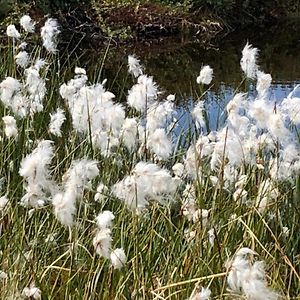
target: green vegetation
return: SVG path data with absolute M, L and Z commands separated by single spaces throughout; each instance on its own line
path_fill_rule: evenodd
M 212 77 L 212 68 L 204 67 L 196 81 L 200 84 L 192 92 L 195 101 L 191 107 L 177 107 L 173 95 L 162 95 L 151 77 L 143 74 L 143 69 L 135 57 L 129 57 L 130 76 L 123 78 L 107 78 L 108 82 L 103 82 L 102 69 L 106 57 L 100 57 L 94 64 L 99 66 L 94 76 L 86 76 L 85 70 L 76 68 L 78 61 L 56 52 L 57 23 L 51 21 L 43 31 L 43 42 L 48 52 L 41 47 L 38 35 L 28 41 L 29 65 L 20 56 L 18 32 L 11 26 L 10 37 L 0 56 L 0 96 L 1 100 L 0 155 L 1 184 L 0 207 L 0 299 L 19 299 L 32 297 L 36 299 L 188 299 L 193 292 L 201 287 L 208 287 L 212 292 L 210 299 L 259 299 L 250 295 L 258 293 L 267 299 L 279 299 L 277 293 L 285 299 L 296 299 L 300 292 L 299 259 L 299 175 L 300 165 L 298 127 L 299 98 L 290 97 L 287 106 L 266 101 L 271 76 L 259 72 L 256 63 L 257 50 L 248 45 L 244 49 L 242 64 L 244 78 L 226 109 L 229 121 L 216 132 L 210 132 L 205 107 Z M 52 117 L 59 107 L 65 111 L 61 133 Z M 123 247 L 128 262 L 111 259 L 110 254 L 115 249 Z M 116 216 L 111 225 L 102 215 L 96 222 L 95 216 L 108 209 Z M 243 252 L 242 264 L 233 265 L 232 259 L 238 250 Z M 257 87 L 257 97 L 253 99 L 239 92 Z M 124 87 L 129 84 L 133 87 L 128 92 Z M 180 109 L 185 109 L 184 115 L 178 115 Z M 22 39 L 30 34 L 22 31 Z M 265 261 L 265 271 L 259 262 Z M 108 90 L 116 90 L 115 96 Z M 45 58 L 46 64 L 38 59 Z
M 299 17 L 299 1 L 294 0 L 284 1 L 279 0 L 275 1 L 269 0 L 263 2 L 258 0 L 251 1 L 245 0 L 241 1 L 233 0 L 187 0 L 183 1 L 173 0 L 159 0 L 155 1 L 143 0 L 138 1 L 128 0 L 116 0 L 104 1 L 86 0 L 80 1 L 76 0 L 64 1 L 57 0 L 51 1 L 24 1 L 0 0 L 0 18 L 6 17 L 11 18 L 8 13 L 17 7 L 18 14 L 25 11 L 31 11 L 32 15 L 40 19 L 48 14 L 56 16 L 68 31 L 69 36 L 73 34 L 79 41 L 81 36 L 86 36 L 87 42 L 92 35 L 96 45 L 105 40 L 108 36 L 113 38 L 117 41 L 172 35 L 188 31 L 200 35 L 214 35 L 224 27 L 233 28 L 255 24 L 263 24 L 287 17 Z

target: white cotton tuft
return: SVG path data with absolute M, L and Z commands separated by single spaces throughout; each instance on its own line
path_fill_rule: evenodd
M 258 67 L 256 63 L 257 58 L 258 54 L 258 50 L 257 48 L 253 48 L 252 45 L 251 45 L 247 43 L 244 48 L 242 52 L 242 58 L 240 62 L 241 67 L 247 78 L 254 79 L 256 78 Z
M 60 34 L 59 26 L 56 19 L 55 19 L 50 18 L 46 20 L 45 24 L 41 29 L 41 36 L 43 40 L 43 45 L 49 53 L 56 53 L 57 51 L 57 39 L 59 32 Z
M 97 161 L 84 158 L 80 160 L 78 160 L 72 161 L 72 163 L 70 167 L 66 173 L 65 176 L 67 178 L 66 187 L 69 188 L 75 189 L 78 193 L 82 193 L 83 189 L 87 187 L 88 182 L 93 179 L 99 174 L 99 170 L 97 166 Z
M 26 297 L 27 298 L 32 298 L 36 300 L 40 300 L 41 298 L 41 290 L 38 288 L 33 284 L 29 287 L 25 287 L 22 292 L 22 296 Z
M 44 67 L 48 64 L 47 63 L 44 59 L 39 58 L 37 59 L 36 60 L 34 66 L 35 69 L 39 71 Z
M 142 75 L 138 77 L 138 83 L 134 85 L 128 93 L 127 102 L 129 106 L 134 108 L 138 111 L 143 112 L 148 109 L 149 106 L 156 100 L 158 93 L 158 89 L 157 84 L 153 81 L 153 77 L 145 75 Z
M 196 78 L 198 79 L 196 80 L 198 84 L 205 84 L 207 85 L 211 83 L 213 76 L 213 69 L 208 65 L 201 67 L 200 75 Z
M 243 247 L 241 248 L 236 252 L 235 256 L 239 256 L 240 257 L 250 255 L 257 255 L 257 253 L 253 250 L 247 247 Z
M 112 239 L 111 236 L 111 230 L 107 228 L 99 230 L 98 230 L 94 238 L 93 239 L 93 245 L 97 254 L 104 257 L 105 258 L 109 259 L 110 258 L 111 246 Z
M 61 127 L 63 123 L 66 119 L 64 112 L 62 109 L 58 108 L 55 114 L 50 114 L 50 119 L 49 129 L 50 133 L 51 133 L 59 137 L 61 137 Z
M 256 199 L 256 206 L 261 214 L 262 213 L 267 209 L 269 203 L 277 198 L 279 194 L 278 188 L 277 188 L 275 183 L 270 179 L 268 178 L 260 183 L 258 187 L 258 191 Z
M 196 123 L 197 128 L 205 128 L 206 124 L 205 125 L 204 110 L 205 110 L 204 103 L 203 101 L 199 101 L 193 109 L 192 112 L 192 116 Z
M 76 213 L 76 195 L 73 190 L 68 190 L 64 193 L 59 193 L 54 196 L 52 200 L 52 204 L 54 208 L 54 214 L 61 224 L 67 226 L 72 226 L 74 221 L 74 217 Z
M 196 213 L 196 212 L 198 208 L 195 201 L 196 197 L 195 187 L 190 184 L 187 184 L 183 192 L 183 199 L 181 209 L 183 215 L 190 221 L 195 220 L 194 216 L 198 214 L 200 215 L 200 217 L 201 219 L 202 212 L 201 214 L 201 209 L 198 210 L 198 213 Z
M 212 229 L 208 230 L 208 240 L 210 245 L 213 246 L 214 244 L 214 243 L 216 237 L 214 228 L 210 228 Z
M 201 225 L 204 227 L 206 227 L 208 223 L 209 214 L 209 211 L 206 209 L 197 209 L 197 210 L 193 212 L 192 217 L 193 222 L 195 223 L 199 222 L 203 224 Z M 209 229 L 208 234 L 210 234 L 210 230 Z M 189 203 L 192 204 L 193 204 L 193 202 Z M 191 200 L 186 199 L 189 201 Z M 196 209 L 196 206 L 195 207 Z
M 25 74 L 26 78 L 25 85 L 27 91 L 29 95 L 28 96 L 30 104 L 30 114 L 32 115 L 43 110 L 43 101 L 45 97 L 46 93 L 46 85 L 45 80 L 41 77 L 39 73 L 40 69 L 38 68 L 36 63 L 35 65 L 25 69 Z
M 153 132 L 157 129 L 163 128 L 166 128 L 167 124 L 171 121 L 174 116 L 175 113 L 174 104 L 172 101 L 167 101 L 159 102 L 157 101 L 152 104 L 148 106 L 147 113 L 147 120 L 146 129 L 148 134 L 155 133 Z
M 12 77 L 7 77 L 0 83 L 0 87 L 1 101 L 6 105 L 13 108 L 14 98 L 15 100 L 16 95 L 20 94 L 21 89 L 22 85 L 21 85 L 20 81 Z
M 175 175 L 179 177 L 182 177 L 184 174 L 184 165 L 181 163 L 177 163 L 173 165 L 172 169 Z
M 15 25 L 8 25 L 6 31 L 7 36 L 16 39 L 20 38 L 20 34 L 16 28 Z
M 140 60 L 138 59 L 133 55 L 128 55 L 128 69 L 129 73 L 133 74 L 133 76 L 137 78 L 139 76 L 143 74 L 143 70 L 140 64 Z
M 172 101 L 170 102 L 175 101 L 175 94 L 171 94 L 169 95 L 168 95 L 166 99 L 168 101 Z
M 57 190 L 57 186 L 51 178 L 49 167 L 52 159 L 54 155 L 53 142 L 49 140 L 43 140 L 38 143 L 38 145 L 32 152 L 22 159 L 19 171 L 19 173 L 24 179 L 26 183 L 25 186 L 26 194 L 22 197 L 21 201 L 21 205 L 28 207 L 38 207 L 43 206 L 44 202 L 48 199 L 48 194 L 54 195 Z
M 258 127 L 264 129 L 268 127 L 268 122 L 269 118 L 273 113 L 273 107 L 270 105 L 271 104 L 263 99 L 257 99 L 254 101 L 249 103 L 249 115 L 256 120 L 256 122 Z
M 106 210 L 98 214 L 98 216 L 96 218 L 96 222 L 99 229 L 111 228 L 112 226 L 113 221 L 115 218 L 114 214 L 110 211 Z
M 299 125 L 300 123 L 300 98 L 298 97 L 286 97 L 282 102 L 280 106 L 283 111 L 295 125 Z
M 29 56 L 27 52 L 25 51 L 20 51 L 16 56 L 15 58 L 16 64 L 22 68 L 24 68 L 24 69 L 28 66 L 29 62 Z
M 0 282 L 2 280 L 6 280 L 8 277 L 7 273 L 3 271 L 0 270 Z
M 202 286 L 201 291 L 202 292 L 194 293 L 190 296 L 189 300 L 208 300 L 210 299 L 211 291 L 209 288 L 203 288 Z
M 35 23 L 31 18 L 29 15 L 26 15 L 22 16 L 20 20 L 20 24 L 26 32 L 33 33 L 35 29 Z
M 75 78 L 70 80 L 67 84 L 63 84 L 60 88 L 60 95 L 66 100 L 72 119 L 73 128 L 78 132 L 92 137 L 92 142 L 94 147 L 101 150 L 101 154 L 104 156 L 108 156 L 114 153 L 118 147 L 121 141 L 120 136 L 125 117 L 125 109 L 121 104 L 113 102 L 114 94 L 104 89 L 103 85 L 99 83 L 92 85 L 87 84 L 88 77 L 81 70 L 79 74 L 75 75 Z
M 94 200 L 98 202 L 102 202 L 105 198 L 105 194 L 108 193 L 108 187 L 102 183 L 100 183 L 97 188 L 97 192 L 94 197 Z
M 257 82 L 256 89 L 258 93 L 258 97 L 264 97 L 267 93 L 267 92 L 271 85 L 272 79 L 271 75 L 269 74 L 267 74 L 261 71 L 257 71 Z
M 126 254 L 125 253 L 123 249 L 124 248 L 117 248 L 111 252 L 110 257 L 111 263 L 114 269 L 119 269 L 123 267 L 127 260 Z
M 124 144 L 129 151 L 130 151 L 136 148 L 137 144 L 138 136 L 138 124 L 136 119 L 134 118 L 126 118 L 124 121 L 120 134 L 121 137 Z
M 18 132 L 18 131 L 15 118 L 11 116 L 3 116 L 2 119 L 5 125 L 5 134 L 8 138 L 15 137 L 17 136 Z
M 53 151 L 53 145 L 52 147 L 53 142 L 49 140 L 43 140 L 39 142 L 37 147 L 33 151 L 33 152 L 22 159 L 20 168 L 19 172 L 21 176 L 31 181 L 36 179 L 40 181 L 43 177 L 47 177 L 46 173 L 47 173 L 45 168 L 48 167 L 51 161 L 54 154 Z
M 247 299 L 252 300 L 276 300 L 280 297 L 278 294 L 267 286 L 267 282 L 266 275 L 264 268 L 264 261 L 258 261 L 254 262 L 249 256 L 250 255 L 258 254 L 256 252 L 246 247 L 239 249 L 239 251 L 235 254 L 234 258 L 227 262 L 226 267 L 228 268 L 227 283 L 229 287 L 229 291 L 235 294 L 240 294 L 244 295 Z
M 273 113 L 269 116 L 268 121 L 268 126 L 267 124 L 270 133 L 271 133 L 273 137 L 277 139 L 282 143 L 284 144 L 287 140 L 288 141 L 291 136 L 291 133 L 286 126 L 284 118 L 284 116 L 279 112 L 275 113 Z
M 74 217 L 76 213 L 76 201 L 82 194 L 85 188 L 89 187 L 89 182 L 97 176 L 99 172 L 96 161 L 91 160 L 85 159 L 77 160 L 72 162 L 70 167 L 64 176 L 65 180 L 63 187 L 63 191 L 56 194 L 53 199 L 52 202 L 54 210 L 54 214 L 61 223 L 66 226 L 72 226 L 74 222 Z
M 165 160 L 169 158 L 172 153 L 172 149 L 173 147 L 172 143 L 169 139 L 164 129 L 160 128 L 155 130 L 152 134 L 149 134 L 147 141 L 147 146 L 151 151 L 153 153 L 161 160 Z
M 132 171 L 132 175 L 127 176 L 113 186 L 112 191 L 115 196 L 124 201 L 126 205 L 132 209 L 142 210 L 147 207 L 149 199 L 158 201 L 162 204 L 167 204 L 176 191 L 179 182 L 173 178 L 167 170 L 161 168 L 156 164 L 144 162 L 139 162 Z
M 7 197 L 8 196 L 4 196 L 0 197 L 0 211 L 4 210 L 4 209 L 9 201 Z
M 75 74 L 80 75 L 86 75 L 86 70 L 82 68 L 78 67 L 75 67 Z

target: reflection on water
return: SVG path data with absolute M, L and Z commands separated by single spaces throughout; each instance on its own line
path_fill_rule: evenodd
M 217 130 L 220 125 L 224 124 L 226 118 L 226 114 L 224 112 L 227 104 L 232 98 L 236 90 L 232 87 L 221 84 L 219 90 L 209 92 L 205 101 L 206 105 L 205 106 L 208 113 L 209 124 L 210 126 L 210 130 Z M 291 93 L 296 85 L 299 84 L 299 81 L 295 81 L 292 83 L 285 84 L 279 83 L 273 83 L 270 90 L 269 96 L 269 100 L 276 103 L 280 102 Z M 254 92 L 253 99 L 255 96 Z
M 258 28 L 240 32 L 236 31 L 225 36 L 220 37 L 213 41 L 211 45 L 204 48 L 199 42 L 193 42 L 192 38 L 187 39 L 181 38 L 174 39 L 164 42 L 158 41 L 152 42 L 150 46 L 133 45 L 116 49 L 112 48 L 108 51 L 103 69 L 101 69 L 101 79 L 108 78 L 107 87 L 119 96 L 118 100 L 125 101 L 127 92 L 134 82 L 127 72 L 127 55 L 134 53 L 138 56 L 145 67 L 145 73 L 152 76 L 166 94 L 175 93 L 178 101 L 182 105 L 190 103 L 191 99 L 196 99 L 202 93 L 196 83 L 196 79 L 202 65 L 209 64 L 214 70 L 214 76 L 213 85 L 206 95 L 206 105 L 208 109 L 211 129 L 215 129 L 224 114 L 223 110 L 242 80 L 242 73 L 240 67 L 241 51 L 247 42 L 260 49 L 259 56 L 259 65 L 263 71 L 272 75 L 273 81 L 270 97 L 273 100 L 280 100 L 289 94 L 300 77 L 300 23 L 282 23 L 270 28 Z M 97 51 L 96 55 L 89 52 L 88 56 L 82 58 L 83 65 L 94 66 L 96 70 L 92 71 L 94 78 L 99 78 L 99 67 L 102 63 L 102 56 Z M 243 91 L 243 84 L 239 90 Z

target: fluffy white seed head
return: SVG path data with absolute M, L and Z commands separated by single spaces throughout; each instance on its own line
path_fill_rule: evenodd
M 206 227 L 208 223 L 209 213 L 210 212 L 206 209 L 197 209 L 197 210 L 193 212 L 192 217 L 194 223 L 199 222 L 201 222 L 203 227 Z
M 47 65 L 47 63 L 44 59 L 40 58 L 36 59 L 36 60 L 34 64 L 34 68 L 39 71 Z
M 298 97 L 294 97 L 292 93 L 288 96 L 288 97 L 283 100 L 280 106 L 280 107 L 284 113 L 288 116 L 291 121 L 296 125 L 300 124 L 300 98 Z M 296 86 L 295 90 L 297 88 Z
M 75 74 L 80 75 L 86 75 L 86 70 L 82 68 L 78 67 L 75 67 Z
M 166 100 L 169 101 L 175 101 L 175 94 L 171 94 L 167 96 Z
M 136 119 L 134 118 L 126 118 L 124 121 L 121 132 L 120 134 L 124 144 L 127 148 L 130 151 L 136 148 L 137 144 L 138 136 L 138 124 Z
M 254 79 L 256 78 L 256 76 L 258 68 L 256 61 L 257 60 L 258 50 L 257 48 L 253 48 L 252 45 L 251 45 L 247 43 L 244 48 L 242 52 L 242 58 L 240 62 L 241 67 L 247 78 Z
M 270 88 L 272 80 L 272 78 L 270 74 L 267 74 L 261 71 L 257 71 L 257 83 L 256 88 L 259 97 L 262 97 L 266 95 L 269 88 Z
M 20 38 L 20 34 L 16 28 L 15 25 L 8 25 L 6 31 L 7 36 L 16 39 Z
M 26 32 L 33 33 L 35 29 L 35 23 L 31 18 L 29 15 L 26 15 L 22 16 L 20 20 L 20 24 Z
M 41 290 L 33 284 L 29 287 L 25 287 L 22 292 L 22 296 L 27 297 L 25 298 L 29 298 L 33 299 L 32 298 L 36 300 L 40 300 L 41 298 Z
M 55 195 L 52 201 L 52 202 L 54 209 L 54 214 L 61 224 L 67 226 L 72 226 L 74 222 L 74 217 L 76 213 L 76 194 L 70 189 L 64 193 L 59 193 Z
M 205 128 L 206 124 L 205 125 L 204 110 L 205 110 L 204 103 L 203 101 L 199 101 L 195 106 L 192 111 L 192 116 L 196 123 L 197 128 Z
M 52 159 L 53 155 L 53 142 L 49 140 L 43 140 L 38 143 L 38 146 L 34 149 L 32 153 L 28 155 L 23 159 L 22 158 L 19 174 L 23 177 L 30 181 L 31 180 L 35 179 L 40 181 L 42 178 L 40 177 L 46 177 L 47 170 L 46 169 L 49 165 Z
M 148 106 L 147 113 L 147 122 L 146 127 L 147 133 L 151 134 L 152 133 L 157 129 L 162 128 L 166 128 L 168 124 L 173 118 L 175 113 L 174 104 L 172 101 L 166 101 L 160 102 L 156 101 L 151 105 Z
M 41 70 L 35 65 L 25 69 L 26 82 L 25 85 L 27 91 L 29 95 L 28 97 L 30 101 L 30 114 L 33 115 L 37 112 L 39 112 L 43 110 L 43 101 L 46 94 L 46 86 L 45 79 L 41 77 L 39 71 Z
M 236 252 L 235 256 L 240 256 L 253 255 L 257 255 L 257 253 L 253 250 L 247 247 L 243 247 L 241 248 Z
M 133 76 L 137 78 L 139 76 L 143 74 L 143 70 L 140 64 L 140 60 L 133 55 L 129 55 L 128 58 L 128 69 L 129 73 L 133 74 Z
M 57 50 L 57 39 L 58 35 L 60 32 L 58 23 L 56 19 L 55 19 L 50 18 L 46 20 L 45 24 L 41 29 L 41 36 L 43 40 L 43 45 L 46 49 L 47 51 L 51 53 L 55 53 Z
M 177 163 L 173 165 L 172 169 L 175 175 L 179 177 L 182 177 L 184 174 L 184 165 L 181 163 Z
M 16 56 L 15 58 L 16 64 L 22 68 L 24 68 L 24 69 L 28 66 L 29 62 L 29 56 L 27 52 L 25 51 L 20 51 Z
M 105 199 L 105 194 L 109 191 L 107 186 L 102 183 L 100 183 L 97 188 L 97 192 L 94 197 L 94 200 L 98 202 L 103 202 L 101 201 Z
M 14 99 L 15 97 L 21 90 L 22 85 L 21 85 L 20 81 L 12 77 L 6 77 L 0 84 L 0 90 L 1 100 L 5 105 L 9 106 L 13 106 Z
M 112 226 L 113 221 L 115 218 L 114 214 L 110 211 L 106 210 L 98 214 L 98 216 L 96 218 L 96 222 L 99 229 L 111 228 Z
M 50 120 L 49 129 L 50 133 L 51 133 L 59 137 L 61 137 L 61 127 L 63 123 L 66 119 L 64 112 L 62 109 L 58 108 L 56 112 L 54 114 L 50 114 Z
M 202 287 L 200 292 L 195 292 L 190 296 L 189 300 L 208 300 L 210 299 L 211 291 L 208 287 L 206 288 Z
M 173 178 L 167 170 L 161 168 L 155 164 L 144 162 L 139 162 L 132 171 L 132 175 L 127 176 L 113 186 L 112 191 L 115 196 L 124 201 L 126 205 L 133 209 L 142 210 L 147 207 L 149 199 L 158 201 L 163 204 L 167 204 L 171 200 L 170 198 L 175 192 L 179 183 L 178 181 Z
M 19 171 L 19 173 L 24 179 L 25 183 L 25 187 L 26 193 L 21 200 L 21 205 L 29 207 L 39 207 L 43 205 L 50 195 L 48 194 L 54 195 L 58 190 L 57 186 L 53 180 L 50 171 L 50 164 L 54 154 L 53 142 L 49 140 L 42 140 L 32 152 L 22 159 Z
M 2 119 L 5 125 L 5 134 L 8 138 L 15 137 L 17 136 L 18 132 L 18 131 L 15 118 L 11 116 L 3 116 Z
M 112 239 L 111 234 L 111 230 L 107 228 L 99 230 L 98 230 L 93 240 L 93 245 L 97 254 L 104 257 L 105 258 L 109 259 L 110 258 L 111 246 Z
M 196 78 L 198 79 L 196 80 L 198 84 L 205 84 L 207 85 L 211 83 L 213 76 L 213 69 L 208 65 L 201 67 L 200 75 Z
M 20 43 L 21 44 L 17 47 L 20 48 L 18 49 L 25 50 L 28 44 L 25 42 L 24 42 Z
M 0 280 L 6 280 L 8 277 L 7 273 L 3 271 L 0 270 Z
M 97 166 L 97 161 L 84 158 L 80 160 L 78 160 L 72 161 L 72 163 L 70 167 L 64 176 L 65 182 L 66 180 L 65 185 L 66 191 L 69 190 L 73 190 L 77 196 L 75 197 L 80 196 L 84 189 L 88 187 L 90 181 L 96 177 L 99 173 L 99 170 Z
M 62 224 L 68 226 L 72 226 L 74 221 L 74 217 L 76 213 L 76 201 L 82 194 L 85 188 L 89 187 L 90 180 L 94 179 L 98 175 L 99 171 L 96 161 L 91 160 L 85 159 L 77 160 L 73 161 L 70 167 L 63 177 L 64 182 L 63 187 L 64 191 L 56 194 L 53 199 L 52 202 L 54 209 L 54 214 Z
M 7 197 L 8 196 L 4 196 L 0 197 L 0 211 L 4 210 L 4 209 L 9 201 Z
M 127 101 L 128 105 L 134 108 L 138 111 L 142 112 L 148 109 L 148 108 L 153 102 L 157 97 L 158 92 L 158 88 L 156 83 L 153 81 L 153 77 L 145 75 L 142 75 L 138 77 L 138 83 L 134 85 L 131 89 L 128 94 Z
M 173 146 L 164 129 L 160 128 L 155 130 L 152 134 L 149 134 L 147 141 L 147 146 L 151 151 L 153 153 L 157 156 L 157 158 L 161 160 L 165 160 L 169 158 L 172 153 L 172 150 Z
M 123 249 L 124 248 L 117 248 L 111 252 L 110 257 L 111 263 L 114 269 L 119 269 L 123 267 L 127 260 L 126 254 L 125 253 Z

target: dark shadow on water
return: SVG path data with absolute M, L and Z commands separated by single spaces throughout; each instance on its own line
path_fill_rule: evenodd
M 256 28 L 233 32 L 226 35 L 217 37 L 213 42 L 204 46 L 198 41 L 194 42 L 194 38 L 176 38 L 153 42 L 149 45 L 134 44 L 129 46 L 116 48 L 112 45 L 107 54 L 102 72 L 101 78 L 108 78 L 110 82 L 117 76 L 123 78 L 127 77 L 127 55 L 135 53 L 140 59 L 145 68 L 145 73 L 153 76 L 161 88 L 169 92 L 180 94 L 189 94 L 192 88 L 196 88 L 196 78 L 202 65 L 209 64 L 214 70 L 214 90 L 219 89 L 220 85 L 233 86 L 237 87 L 242 77 L 240 65 L 241 52 L 247 41 L 255 47 L 259 48 L 259 64 L 262 70 L 272 75 L 273 81 L 287 84 L 300 79 L 300 22 L 291 22 L 289 23 L 280 23 L 270 28 Z M 81 59 L 82 65 L 86 65 L 94 75 L 102 62 L 105 49 L 101 49 L 97 53 L 89 51 Z

